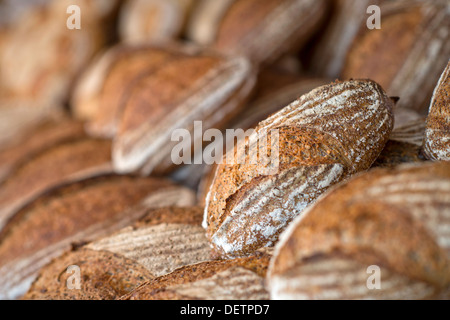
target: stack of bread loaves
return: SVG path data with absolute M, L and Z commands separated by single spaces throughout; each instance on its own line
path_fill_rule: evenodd
M 447 0 L 96 0 L 57 0 L 11 1 L 0 1 L 0 238 L 0 299 L 181 300 L 355 299 L 450 299 L 450 6 Z

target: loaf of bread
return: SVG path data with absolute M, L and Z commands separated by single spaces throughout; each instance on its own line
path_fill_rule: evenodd
M 226 127 L 237 130 L 246 130 L 255 128 L 259 122 L 264 120 L 272 114 L 279 111 L 284 107 L 301 96 L 322 85 L 329 83 L 328 79 L 314 78 L 285 73 L 274 70 L 263 70 L 260 72 L 254 95 L 244 111 L 233 121 Z M 218 164 L 206 165 L 202 167 L 202 171 L 198 182 L 198 200 L 200 205 L 205 205 L 206 197 L 215 174 L 215 170 Z M 235 145 L 234 136 L 224 141 L 224 153 L 226 153 L 227 147 Z
M 450 13 L 448 1 L 434 0 L 416 1 L 401 0 L 397 1 L 384 1 L 380 7 L 381 15 L 381 30 L 369 30 L 365 24 L 361 25 L 360 34 L 353 44 L 348 53 L 341 75 L 341 79 L 360 78 L 369 78 L 379 83 L 386 91 L 388 95 L 399 97 L 398 108 L 409 108 L 425 115 L 428 109 L 430 99 L 435 85 L 450 56 L 450 43 L 448 39 L 448 31 L 450 27 Z
M 337 82 L 314 89 L 259 124 L 253 134 L 244 142 L 251 141 L 244 150 L 242 159 L 237 159 L 233 164 L 225 161 L 230 152 L 237 158 L 236 153 L 243 147 L 239 144 L 224 157 L 224 163 L 218 166 L 206 200 L 205 215 L 203 224 L 213 247 L 223 256 L 237 256 L 250 254 L 260 247 L 273 245 L 277 240 L 280 233 L 294 217 L 298 215 L 332 185 L 345 179 L 356 172 L 368 169 L 379 155 L 390 135 L 393 126 L 392 103 L 378 84 L 369 80 L 354 80 L 345 82 Z M 261 148 L 271 131 L 277 133 L 270 143 L 268 148 Z M 264 156 L 255 157 L 254 153 L 259 151 L 259 155 L 265 153 L 269 155 L 269 160 Z
M 209 245 L 201 225 L 203 207 L 166 207 L 159 209 L 150 209 L 135 223 L 119 231 L 91 242 L 79 248 L 75 248 L 54 260 L 43 268 L 23 299 L 115 299 L 129 292 L 143 282 L 165 275 L 181 267 L 213 259 Z M 76 266 L 80 268 L 80 287 L 76 289 L 67 284 L 71 273 L 66 271 L 69 266 Z
M 295 52 L 308 41 L 320 25 L 325 16 L 328 5 L 327 1 L 295 0 L 269 0 L 263 1 L 251 0 L 229 1 L 210 1 L 206 4 L 201 5 L 193 15 L 195 19 L 190 23 L 191 37 L 194 41 L 198 40 L 203 44 L 208 44 L 216 50 L 230 54 L 237 54 L 247 56 L 254 63 L 267 65 L 272 63 L 288 52 Z
M 63 118 L 51 119 L 45 118 L 39 120 L 36 124 L 24 129 L 22 133 L 17 133 L 0 151 L 0 182 L 3 182 L 8 175 L 12 172 L 17 165 L 24 162 L 35 154 L 40 153 L 56 144 L 66 142 L 74 139 L 78 139 L 85 136 L 82 122 L 67 118 Z
M 271 254 L 258 252 L 249 257 L 222 260 L 203 262 L 182 267 L 166 275 L 149 280 L 143 283 L 131 292 L 121 297 L 121 300 L 267 300 L 269 297 L 268 293 L 264 286 L 264 280 L 270 259 Z
M 156 42 L 171 39 L 175 39 L 181 36 L 192 6 L 194 1 L 192 0 L 128 0 L 123 5 L 121 9 L 119 22 L 118 26 L 121 40 L 128 43 L 137 43 Z
M 8 222 L 0 233 L 0 278 L 3 279 L 0 285 L 0 298 L 15 298 L 24 294 L 35 277 L 40 268 L 70 248 L 71 244 L 91 240 L 126 226 L 142 216 L 146 208 L 174 205 L 192 205 L 196 198 L 192 191 L 161 178 L 145 178 L 108 174 L 89 178 L 65 184 L 48 191 L 22 207 Z
M 187 38 L 196 43 L 205 46 L 211 45 L 215 40 L 219 26 L 224 16 L 231 6 L 236 0 L 224 0 L 220 1 L 202 0 L 197 0 L 193 6 L 191 14 L 187 22 L 186 31 L 185 33 Z
M 425 136 L 423 142 L 423 151 L 425 156 L 431 160 L 443 160 L 450 161 L 450 59 L 438 82 L 432 97 L 426 122 Z
M 365 14 L 370 5 L 377 5 L 384 0 L 335 0 L 330 2 L 333 7 L 329 14 L 327 23 L 323 28 L 321 36 L 315 39 L 317 43 L 313 46 L 312 51 L 309 55 L 307 67 L 313 73 L 332 78 L 337 78 L 341 73 L 348 51 L 362 26 L 364 26 L 368 15 Z
M 79 98 L 79 101 L 86 101 L 88 107 L 79 107 L 83 110 L 94 108 L 94 116 L 88 127 L 89 132 L 114 138 L 113 145 L 113 164 L 116 171 L 121 173 L 140 172 L 144 174 L 161 174 L 171 171 L 175 166 L 171 158 L 171 151 L 179 142 L 171 139 L 174 130 L 188 130 L 192 136 L 194 129 L 194 121 L 202 121 L 202 129 L 220 128 L 242 110 L 253 89 L 256 79 L 255 71 L 245 57 L 227 57 L 188 46 L 165 45 L 161 46 L 131 47 L 117 48 L 115 52 L 109 53 L 87 78 L 96 83 L 97 90 L 79 90 L 83 92 L 88 91 L 90 98 Z M 189 143 L 203 145 L 202 137 L 195 136 Z
M 28 11 L 10 27 L 0 53 L 0 85 L 4 100 L 13 100 L 28 101 L 31 107 L 47 108 L 60 107 L 68 100 L 72 84 L 82 68 L 88 63 L 93 56 L 108 40 L 108 35 L 105 28 L 108 24 L 107 20 L 117 6 L 118 1 L 114 0 L 87 1 L 83 0 L 76 3 L 79 9 L 81 17 L 80 29 L 71 30 L 68 26 L 69 15 L 67 12 L 74 3 L 70 0 L 52 0 L 45 3 L 45 5 Z
M 79 129 L 83 128 L 77 123 L 64 122 L 47 127 L 43 124 L 40 131 L 33 132 L 33 139 L 27 140 L 24 146 L 20 144 L 7 150 L 0 154 L 0 159 L 5 158 L 11 165 L 4 167 L 5 176 L 0 183 L 0 230 L 9 218 L 21 207 L 33 198 L 46 190 L 64 182 L 79 179 L 104 172 L 112 172 L 111 157 L 111 142 L 107 140 L 95 139 L 85 136 Z
M 357 176 L 326 194 L 288 227 L 276 247 L 267 278 L 272 299 L 428 299 L 450 299 L 450 235 L 449 231 L 450 193 L 450 162 L 438 162 L 418 165 L 406 165 L 391 169 L 375 169 Z

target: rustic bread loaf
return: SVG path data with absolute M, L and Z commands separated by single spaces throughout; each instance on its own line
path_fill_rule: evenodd
M 31 199 L 47 189 L 64 182 L 105 172 L 112 172 L 111 157 L 111 142 L 106 140 L 93 139 L 86 137 L 75 138 L 62 142 L 56 144 L 42 151 L 20 160 L 15 163 L 15 167 L 0 185 L 0 231 L 4 224 L 15 211 Z
M 124 103 L 118 132 L 113 141 L 113 164 L 116 172 L 128 172 L 139 171 L 143 174 L 161 174 L 172 170 L 175 166 L 171 158 L 172 149 L 180 142 L 171 139 L 174 130 L 187 130 L 190 134 L 192 139 L 185 141 L 189 145 L 203 144 L 202 136 L 194 135 L 194 121 L 202 121 L 202 129 L 220 128 L 242 110 L 255 84 L 255 77 L 254 70 L 248 60 L 242 57 L 225 57 L 212 53 L 190 54 L 182 53 L 173 55 L 154 72 L 150 72 L 135 81 Z
M 86 129 L 90 135 L 111 138 L 115 136 L 120 122 L 120 118 L 123 111 L 124 105 L 136 81 L 147 74 L 151 74 L 172 58 L 173 52 L 166 49 L 144 45 L 117 45 L 103 52 L 90 66 L 83 75 L 77 85 L 73 98 L 73 109 L 76 117 L 88 121 Z
M 145 282 L 128 294 L 120 298 L 123 300 L 240 300 L 266 300 L 269 298 L 268 293 L 264 286 L 264 279 L 271 255 L 267 253 L 262 253 L 258 252 L 254 255 L 249 257 L 205 262 L 182 267 L 166 275 L 149 280 Z
M 194 1 L 192 0 L 129 0 L 122 5 L 118 26 L 121 40 L 128 43 L 138 43 L 155 42 L 168 39 L 175 39 L 181 36 L 187 19 Z
M 247 56 L 254 64 L 271 64 L 285 53 L 297 50 L 306 43 L 318 28 L 325 15 L 327 7 L 327 1 L 295 0 L 268 0 L 263 2 L 255 0 L 240 0 L 233 3 L 224 15 L 217 31 L 217 35 L 212 45 L 216 50 L 232 54 L 239 54 Z
M 196 43 L 202 45 L 207 46 L 213 43 L 216 37 L 219 26 L 224 16 L 231 6 L 236 0 L 224 0 L 220 1 L 202 0 L 197 0 L 193 6 L 192 11 L 188 20 L 185 33 L 187 38 Z
M 178 142 L 171 139 L 174 129 L 187 130 L 193 134 L 194 121 L 202 121 L 202 129 L 221 128 L 241 111 L 250 95 L 256 81 L 255 71 L 247 59 L 240 57 L 225 57 L 216 53 L 204 51 L 196 47 L 171 44 L 145 46 L 119 46 L 106 53 L 82 79 L 75 95 L 75 113 L 90 119 L 87 129 L 91 135 L 113 137 L 113 164 L 116 171 L 121 173 L 138 172 L 145 174 L 161 174 L 173 170 L 175 166 L 171 158 L 171 151 Z M 202 144 L 201 137 L 196 137 L 192 144 Z
M 28 158 L 32 158 L 34 154 L 40 153 L 54 145 L 72 140 L 81 138 L 86 136 L 83 129 L 83 123 L 78 121 L 67 118 L 47 119 L 40 119 L 36 124 L 24 130 L 24 132 L 18 134 L 5 145 L 0 151 L 0 182 L 2 182 L 7 176 L 19 163 L 25 162 Z
M 358 78 L 370 78 L 379 83 L 386 91 L 388 95 L 400 97 L 397 107 L 413 109 L 422 114 L 426 114 L 434 86 L 447 62 L 450 55 L 450 43 L 448 39 L 448 31 L 450 27 L 450 12 L 448 2 L 439 0 L 413 1 L 401 1 L 387 1 L 381 5 L 381 20 L 382 26 L 380 30 L 369 30 L 366 25 L 361 26 L 360 34 L 350 49 L 341 75 L 341 79 Z
M 239 129 L 246 130 L 256 127 L 258 123 L 284 107 L 301 96 L 322 85 L 329 83 L 326 79 L 315 78 L 295 75 L 273 70 L 262 70 L 259 75 L 257 84 L 254 96 L 240 116 L 229 124 L 228 128 L 239 130 Z M 203 171 L 198 182 L 198 200 L 200 205 L 205 205 L 206 197 L 215 174 L 217 164 L 207 165 L 203 166 Z M 226 146 L 234 146 L 234 136 L 229 139 L 226 139 L 224 149 L 226 153 Z
M 426 157 L 431 160 L 450 160 L 450 59 L 438 82 L 432 97 L 426 124 L 425 136 L 423 142 L 423 152 Z
M 68 98 L 72 83 L 80 71 L 92 57 L 106 42 L 108 37 L 105 30 L 106 20 L 117 5 L 118 1 L 103 0 L 94 2 L 83 0 L 76 3 L 82 13 L 81 29 L 72 30 L 67 27 L 68 16 L 67 11 L 74 2 L 69 0 L 57 1 L 53 0 L 34 10 L 28 11 L 11 27 L 0 54 L 0 86 L 4 96 L 9 100 L 24 100 L 30 102 L 30 107 L 39 108 L 60 107 Z
M 450 185 L 450 164 L 445 162 L 401 166 L 393 169 L 375 169 L 359 175 L 329 192 L 292 223 L 282 236 L 276 247 L 267 277 L 272 299 L 411 299 L 444 298 L 450 284 L 450 235 L 449 231 Z M 369 267 L 377 269 L 381 287 L 376 290 L 371 287 L 377 281 L 370 278 Z
M 325 77 L 336 78 L 340 75 L 344 64 L 347 53 L 359 31 L 361 26 L 365 25 L 368 15 L 365 14 L 369 5 L 377 5 L 384 0 L 335 0 L 330 1 L 331 11 L 327 18 L 327 22 L 322 29 L 319 36 L 314 38 L 313 48 L 308 53 L 307 66 L 309 71 Z
M 209 244 L 200 225 L 203 211 L 202 207 L 164 207 L 166 208 L 148 210 L 136 223 L 110 235 L 98 239 L 79 248 L 74 249 L 55 259 L 41 270 L 39 275 L 22 299 L 115 299 L 129 292 L 143 282 L 171 272 L 180 267 L 205 261 L 212 260 Z M 78 266 L 80 270 L 80 281 L 81 287 L 75 290 L 70 288 L 67 283 L 71 273 L 66 271 L 69 266 Z
M 393 127 L 392 102 L 377 83 L 369 80 L 355 80 L 346 82 L 338 82 L 317 88 L 311 91 L 259 124 L 253 134 L 244 143 L 250 142 L 242 152 L 243 162 L 238 159 L 233 163 L 227 163 L 226 158 L 230 152 L 224 158 L 224 163 L 218 166 L 206 200 L 205 215 L 203 225 L 214 248 L 224 256 L 232 256 L 249 254 L 260 247 L 273 245 L 277 240 L 279 234 L 294 217 L 301 214 L 306 207 L 315 201 L 317 197 L 331 186 L 355 173 L 369 168 L 383 149 Z M 262 148 L 271 130 L 278 133 L 278 139 L 272 137 L 268 148 Z M 235 156 L 243 146 L 238 144 L 231 154 Z M 259 149 L 259 157 L 254 162 L 255 154 Z M 265 153 L 269 155 L 269 159 L 261 155 Z
M 17 297 L 25 293 L 41 267 L 70 248 L 71 244 L 82 241 L 89 241 L 118 229 L 122 228 L 142 216 L 145 208 L 158 207 L 172 205 L 192 205 L 195 197 L 192 191 L 176 185 L 165 179 L 147 178 L 113 175 L 102 175 L 65 184 L 49 191 L 27 204 L 12 217 L 0 233 L 0 276 L 3 280 L 0 286 L 0 296 L 4 298 L 12 298 Z

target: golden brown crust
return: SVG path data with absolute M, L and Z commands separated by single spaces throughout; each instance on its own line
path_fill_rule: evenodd
M 87 127 L 89 133 L 96 136 L 100 136 L 113 137 L 117 132 L 121 117 L 133 86 L 144 76 L 152 75 L 163 65 L 172 60 L 176 57 L 175 52 L 160 48 L 151 46 L 136 45 L 132 46 L 119 45 L 104 54 L 104 59 L 108 58 L 109 66 L 104 70 L 103 81 L 100 92 L 98 92 L 96 115 L 89 123 Z
M 8 39 L 0 56 L 0 85 L 10 100 L 24 100 L 29 101 L 33 107 L 45 109 L 59 107 L 68 99 L 71 88 L 80 71 L 100 48 L 108 41 L 108 35 L 106 29 L 108 18 L 117 7 L 118 1 L 110 1 L 98 5 L 88 1 L 81 1 L 77 4 L 83 13 L 83 27 L 74 31 L 66 27 L 68 21 L 67 8 L 73 4 L 69 1 L 51 1 L 46 4 L 38 7 L 25 13 L 11 28 L 11 35 Z
M 357 77 L 360 78 L 370 78 L 375 80 L 384 88 L 390 88 L 391 83 L 394 79 L 402 64 L 410 52 L 418 35 L 420 26 L 424 18 L 422 12 L 421 8 L 416 6 L 392 16 L 383 17 L 383 28 L 375 32 L 369 30 L 363 34 L 356 40 L 354 45 L 347 57 L 345 67 L 341 75 L 345 79 Z M 397 30 L 397 32 L 392 32 L 392 30 Z
M 169 1 L 159 0 L 155 1 L 139 0 L 133 0 L 125 3 L 121 10 L 119 23 L 118 27 L 120 36 L 123 41 L 129 43 L 139 43 L 151 41 L 153 42 L 178 38 L 182 32 L 192 6 L 193 6 L 194 0 L 181 0 Z
M 45 248 L 90 226 L 113 218 L 118 215 L 123 214 L 125 210 L 137 204 L 153 191 L 171 186 L 170 182 L 164 180 L 110 175 L 87 179 L 69 184 L 52 190 L 45 195 L 28 204 L 14 216 L 0 233 L 0 240 L 2 244 L 0 250 L 0 255 L 5 262 L 21 256 L 25 256 L 40 249 Z

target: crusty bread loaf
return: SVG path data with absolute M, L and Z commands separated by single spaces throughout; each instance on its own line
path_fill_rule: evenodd
M 221 300 L 266 300 L 269 298 L 268 293 L 264 286 L 264 280 L 271 255 L 266 253 L 258 253 L 249 257 L 205 262 L 182 267 L 168 274 L 145 282 L 130 293 L 120 298 L 123 300 Z
M 26 161 L 26 159 L 32 158 L 34 154 L 40 153 L 56 144 L 79 138 L 84 137 L 83 123 L 79 121 L 67 119 L 44 119 L 34 126 L 33 126 L 8 143 L 7 146 L 0 150 L 0 182 L 4 180 L 7 176 L 18 164 Z
M 432 97 L 426 124 L 425 136 L 423 142 L 423 150 L 426 157 L 431 160 L 450 160 L 450 59 L 438 82 Z
M 325 79 L 305 77 L 278 72 L 274 70 L 264 70 L 260 73 L 254 96 L 240 116 L 229 124 L 228 128 L 247 130 L 256 127 L 259 122 L 265 119 L 274 113 L 279 111 L 284 107 L 301 96 L 322 85 L 329 83 L 329 81 Z M 205 205 L 206 197 L 214 177 L 217 164 L 204 165 L 201 178 L 198 182 L 198 200 L 200 205 Z M 230 140 L 225 140 L 224 153 L 227 146 L 234 146 L 235 142 Z
M 191 8 L 193 4 L 194 0 L 129 0 L 122 5 L 118 27 L 121 40 L 128 43 L 138 43 L 155 42 L 170 39 L 178 38 L 182 33 Z
M 164 174 L 176 167 L 171 159 L 171 150 L 179 142 L 170 140 L 174 130 L 188 130 L 192 135 L 195 121 L 202 121 L 202 129 L 221 128 L 241 111 L 250 95 L 256 81 L 255 70 L 245 57 L 228 57 L 187 45 L 163 44 L 155 45 L 121 46 L 113 48 L 97 61 L 81 80 L 74 99 L 76 114 L 84 118 L 89 118 L 87 129 L 90 134 L 113 138 L 113 164 L 116 171 L 121 173 L 140 172 L 144 174 Z M 195 137 L 195 143 L 202 144 L 201 137 Z
M 225 256 L 246 255 L 261 247 L 273 245 L 277 240 L 279 234 L 294 217 L 298 215 L 322 193 L 329 187 L 355 173 L 369 168 L 382 150 L 393 128 L 392 102 L 377 83 L 367 80 L 354 80 L 346 82 L 338 82 L 323 86 L 311 91 L 259 124 L 254 134 L 256 138 L 251 137 L 246 141 L 252 141 L 246 149 L 244 161 L 227 164 L 226 160 L 218 166 L 206 200 L 204 224 L 213 247 Z M 251 162 L 253 152 L 262 146 L 256 146 L 260 134 L 265 140 L 271 130 L 278 130 L 278 141 L 271 141 L 269 153 L 274 151 L 274 146 L 278 144 L 278 159 L 265 159 L 259 156 L 257 164 Z M 237 152 L 239 145 L 232 152 Z
M 172 149 L 180 142 L 171 139 L 174 130 L 186 130 L 192 135 L 188 145 L 203 144 L 202 136 L 193 136 L 194 128 L 194 121 L 202 121 L 202 129 L 221 128 L 242 110 L 255 84 L 255 71 L 248 60 L 243 57 L 225 57 L 218 54 L 198 51 L 193 54 L 184 50 L 169 55 L 168 61 L 161 63 L 158 69 L 135 80 L 123 105 L 123 110 L 120 121 L 118 132 L 113 141 L 113 164 L 116 172 L 130 172 L 139 171 L 143 174 L 162 174 L 172 170 L 175 166 L 171 158 Z
M 313 47 L 307 66 L 308 70 L 312 71 L 313 73 L 332 78 L 338 78 L 341 72 L 347 53 L 359 31 L 361 26 L 365 25 L 366 20 L 368 16 L 364 14 L 370 5 L 377 5 L 384 0 L 332 0 L 331 3 L 332 8 L 327 18 L 327 22 L 321 30 L 322 34 L 314 39 L 317 43 Z
M 380 5 L 381 17 L 381 30 L 369 30 L 365 24 L 361 25 L 360 33 L 350 49 L 340 79 L 361 78 L 369 78 L 379 83 L 386 91 L 388 95 L 400 97 L 397 107 L 413 109 L 425 116 L 434 87 L 450 55 L 450 43 L 448 39 L 448 31 L 450 27 L 450 13 L 448 1 L 434 0 L 419 1 L 415 0 L 399 0 L 397 1 L 385 1 Z
M 24 204 L 37 195 L 51 187 L 71 180 L 98 174 L 102 172 L 112 172 L 111 157 L 111 142 L 107 140 L 92 139 L 85 136 L 56 144 L 40 152 L 16 162 L 14 170 L 6 177 L 5 181 L 0 183 L 0 230 L 11 215 Z
M 199 207 L 164 207 L 166 208 L 148 210 L 137 222 L 115 233 L 102 237 L 79 248 L 74 249 L 55 259 L 41 270 L 39 275 L 23 299 L 115 299 L 129 292 L 143 282 L 171 272 L 180 267 L 213 259 L 208 242 L 201 227 L 203 208 Z M 71 274 L 65 272 L 69 266 L 74 265 L 80 267 L 80 277 L 81 287 L 76 290 L 67 286 L 67 279 Z
M 268 0 L 264 1 L 252 0 L 243 0 L 232 2 L 219 24 L 217 34 L 213 42 L 212 47 L 220 51 L 232 54 L 243 54 L 256 64 L 270 64 L 277 60 L 285 53 L 294 51 L 306 43 L 318 28 L 326 13 L 328 1 L 308 0 Z
M 3 280 L 0 286 L 0 297 L 14 298 L 24 294 L 40 269 L 51 260 L 70 248 L 71 243 L 91 240 L 125 226 L 142 216 L 144 208 L 172 205 L 192 205 L 195 198 L 193 192 L 183 187 L 178 186 L 164 179 L 131 177 L 111 175 L 102 175 L 65 184 L 47 192 L 31 202 L 27 204 L 12 217 L 0 233 L 0 276 Z
M 25 100 L 30 102 L 30 107 L 39 108 L 60 107 L 69 97 L 72 84 L 80 71 L 92 57 L 108 40 L 106 20 L 112 13 L 120 1 L 114 0 L 87 1 L 83 0 L 76 3 L 82 14 L 80 29 L 72 30 L 68 28 L 69 16 L 67 12 L 74 3 L 69 0 L 53 0 L 47 2 L 44 6 L 28 11 L 11 26 L 0 55 L 0 88 L 8 100 Z
M 267 277 L 272 299 L 404 299 L 449 298 L 450 272 L 450 235 L 449 231 L 450 193 L 450 163 L 439 162 L 417 165 L 399 166 L 393 169 L 376 169 L 363 173 L 330 191 L 291 224 L 282 236 L 276 247 Z M 366 283 L 375 284 L 369 278 L 374 271 L 367 271 L 371 265 L 378 269 L 380 288 L 374 289 Z

